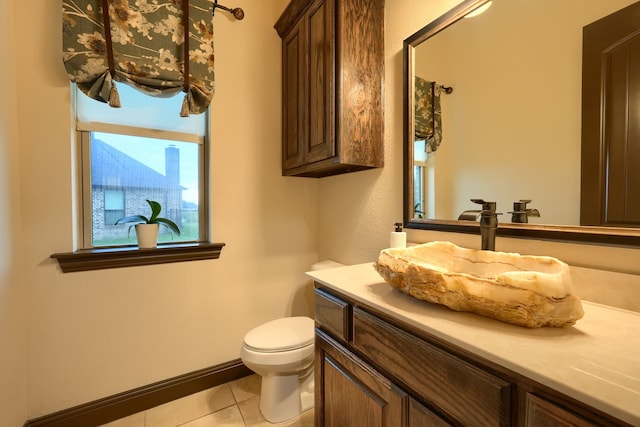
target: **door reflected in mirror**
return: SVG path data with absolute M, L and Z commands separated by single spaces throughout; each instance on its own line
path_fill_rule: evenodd
M 496 201 L 501 223 L 510 222 L 515 208 L 524 200 L 532 200 L 526 206 L 540 214 L 527 216 L 527 223 L 575 226 L 580 225 L 582 69 L 582 30 L 584 26 L 631 4 L 638 0 L 497 0 L 482 14 L 471 19 L 460 19 L 470 9 L 487 1 L 466 1 L 447 16 L 456 23 L 441 22 L 427 27 L 405 41 L 406 95 L 405 141 L 407 145 L 405 202 L 406 222 L 426 220 L 456 220 L 463 211 L 479 208 L 470 199 Z M 415 77 L 454 88 L 450 94 L 440 93 L 442 139 L 436 150 L 431 149 L 428 140 L 417 131 L 416 116 Z

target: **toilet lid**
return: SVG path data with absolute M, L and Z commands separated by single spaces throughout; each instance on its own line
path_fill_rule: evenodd
M 277 319 L 261 325 L 253 329 L 246 334 L 244 339 L 244 343 L 249 349 L 264 352 L 277 352 L 291 350 L 307 346 L 313 343 L 314 339 L 314 322 L 311 318 L 300 316 L 302 317 L 290 317 Z

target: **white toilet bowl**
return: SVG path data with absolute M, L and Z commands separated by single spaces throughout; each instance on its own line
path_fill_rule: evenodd
M 314 328 L 314 321 L 307 317 L 290 317 L 273 320 L 253 329 L 245 335 L 241 351 L 241 359 L 247 367 L 262 377 L 260 409 L 265 419 L 272 423 L 281 422 L 296 416 L 313 406 L 314 400 L 313 394 Z

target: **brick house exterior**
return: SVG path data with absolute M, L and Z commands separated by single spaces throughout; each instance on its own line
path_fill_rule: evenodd
M 151 212 L 146 199 L 155 200 L 162 205 L 161 216 L 168 218 L 181 225 L 182 190 L 184 189 L 180 184 L 180 150 L 171 144 L 165 150 L 165 175 L 160 173 L 100 140 L 94 139 L 91 146 L 92 168 L 91 186 L 92 185 L 93 240 L 126 237 L 129 228 L 123 225 L 115 226 L 115 222 L 119 217 L 140 214 L 148 217 Z

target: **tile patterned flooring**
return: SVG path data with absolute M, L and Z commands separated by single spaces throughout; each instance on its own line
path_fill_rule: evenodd
M 200 392 L 150 409 L 104 425 L 101 427 L 252 427 L 314 427 L 314 414 L 312 409 L 291 420 L 275 424 L 267 422 L 262 416 L 259 409 L 260 377 L 255 374 L 247 377 Z

